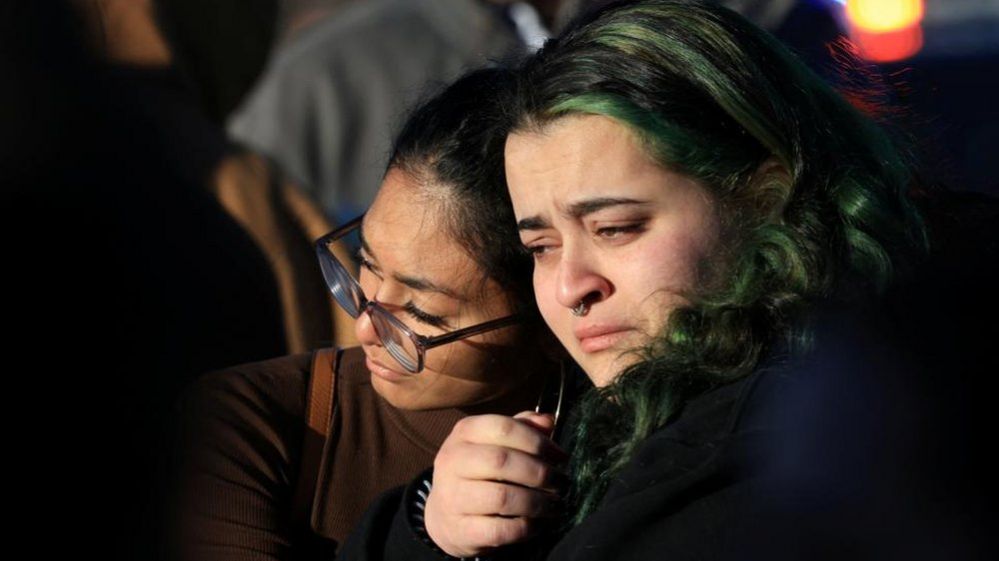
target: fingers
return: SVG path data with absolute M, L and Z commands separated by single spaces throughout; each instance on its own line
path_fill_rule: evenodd
M 424 518 L 428 534 L 441 549 L 453 556 L 473 556 L 501 545 L 522 541 L 536 532 L 539 525 L 559 514 L 562 507 L 557 492 L 565 488 L 568 478 L 556 466 L 568 457 L 548 436 L 554 424 L 549 416 L 526 412 L 514 418 L 497 415 L 468 417 L 457 424 L 438 452 L 434 464 L 433 487 L 426 504 Z
M 514 418 L 498 415 L 483 415 L 465 418 L 455 425 L 452 435 L 461 441 L 479 444 L 488 444 L 510 448 L 557 463 L 566 460 L 567 454 L 536 427 L 545 423 L 544 416 L 530 413 L 533 417 Z
M 550 492 L 560 492 L 564 487 L 568 478 L 562 471 L 536 456 L 511 448 L 489 444 L 475 444 L 463 443 L 443 450 L 438 455 L 436 462 L 437 466 L 450 465 L 450 472 L 457 478 L 473 480 L 484 480 L 513 483 L 518 485 L 540 489 Z
M 555 424 L 554 417 L 550 414 L 541 414 L 530 411 L 527 411 L 516 414 L 513 418 L 526 423 L 550 438 L 554 430 Z
M 475 548 L 479 552 L 522 541 L 537 533 L 539 525 L 525 518 L 506 518 L 491 516 L 468 516 L 463 519 L 459 525 L 464 535 L 479 546 Z
M 505 483 L 486 481 L 468 481 L 461 489 L 463 510 L 465 515 L 483 515 L 513 517 L 544 518 L 558 516 L 561 511 L 561 502 L 556 495 L 542 491 Z
M 431 523 L 431 518 L 427 518 L 427 530 L 429 535 L 446 554 L 456 557 L 474 557 L 508 544 L 520 542 L 536 534 L 540 526 L 537 522 L 526 518 L 490 516 L 473 516 L 456 517 L 447 524 L 438 526 Z

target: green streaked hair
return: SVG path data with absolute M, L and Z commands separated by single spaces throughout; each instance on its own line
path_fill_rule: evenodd
M 719 249 L 707 282 L 692 298 L 692 304 L 671 313 L 660 335 L 641 351 L 643 360 L 619 375 L 613 383 L 584 397 L 576 412 L 572 461 L 574 523 L 578 523 L 596 508 L 610 482 L 647 436 L 673 419 L 690 398 L 717 385 L 748 375 L 777 348 L 805 349 L 809 337 L 802 318 L 819 302 L 865 298 L 885 290 L 910 258 L 926 250 L 923 225 L 908 198 L 913 166 L 898 142 L 882 125 L 847 102 L 770 35 L 730 11 L 711 3 L 673 0 L 646 0 L 612 5 L 581 19 L 524 64 L 514 115 L 514 131 L 543 133 L 547 126 L 567 115 L 588 114 L 607 116 L 627 126 L 657 162 L 699 180 L 713 193 L 732 246 Z

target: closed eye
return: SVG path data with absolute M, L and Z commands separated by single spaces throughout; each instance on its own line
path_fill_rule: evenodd
M 450 326 L 443 317 L 430 314 L 420 309 L 411 301 L 410 301 L 403 305 L 404 310 L 414 318 L 421 322 L 439 329 L 448 329 Z

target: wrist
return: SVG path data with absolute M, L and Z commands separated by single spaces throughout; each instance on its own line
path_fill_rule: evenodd
M 444 559 L 451 561 L 489 561 L 484 557 L 479 556 L 469 557 L 458 557 L 450 555 L 441 548 L 432 538 L 426 528 L 426 506 L 432 487 L 433 472 L 432 468 L 425 472 L 411 485 L 406 497 L 407 513 L 407 518 L 413 531 L 420 540 Z

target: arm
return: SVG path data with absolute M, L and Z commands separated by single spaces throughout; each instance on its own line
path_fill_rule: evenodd
M 179 403 L 173 501 L 167 533 L 167 546 L 171 558 L 183 561 L 210 560 L 274 561 L 292 558 L 292 553 L 302 545 L 291 522 L 291 502 L 302 437 L 301 418 L 304 407 L 304 373 L 291 371 L 273 372 L 261 363 L 205 375 L 189 388 Z
M 558 513 L 559 501 L 556 491 L 564 477 L 554 466 L 566 456 L 546 435 L 552 428 L 551 417 L 523 412 L 514 418 L 497 415 L 485 415 L 467 418 L 457 424 L 437 455 L 433 472 L 427 471 L 405 488 L 391 491 L 375 503 L 344 545 L 339 558 L 352 561 L 397 560 L 437 561 L 463 556 L 468 559 L 485 554 L 496 554 L 499 548 L 524 541 L 536 534 L 544 520 Z

